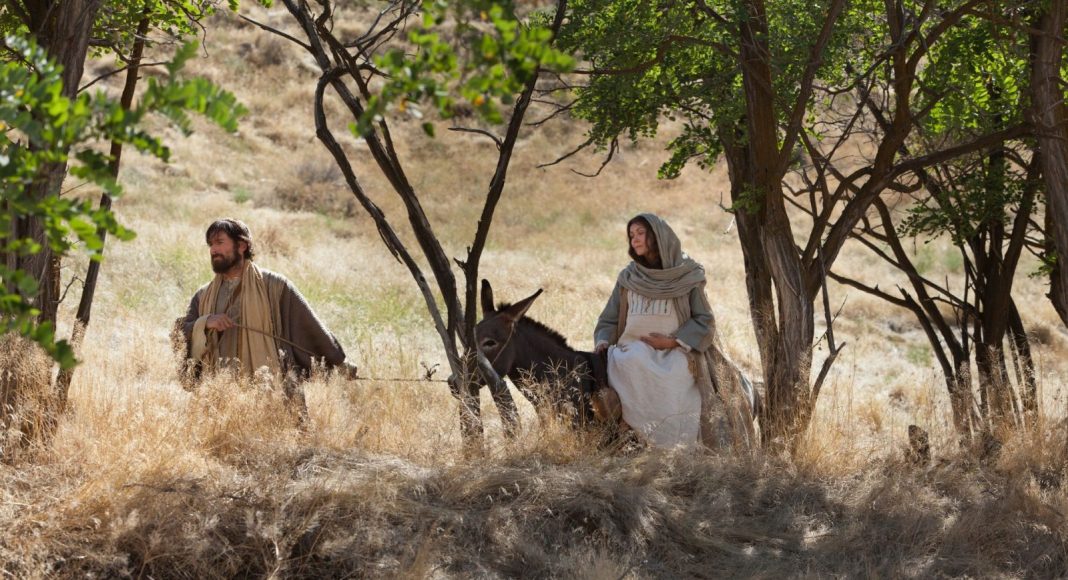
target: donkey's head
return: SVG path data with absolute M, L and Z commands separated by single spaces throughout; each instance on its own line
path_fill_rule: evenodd
M 489 282 L 484 279 L 481 286 L 481 299 L 483 319 L 475 328 L 475 335 L 478 348 L 491 363 L 494 369 L 499 375 L 504 376 L 510 372 L 516 360 L 516 346 L 515 335 L 519 321 L 543 290 L 540 289 L 528 298 L 498 310 L 494 304 L 492 289 Z

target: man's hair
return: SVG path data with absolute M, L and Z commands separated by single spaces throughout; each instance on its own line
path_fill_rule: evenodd
M 244 253 L 244 258 L 248 260 L 252 260 L 255 254 L 252 237 L 249 229 L 247 225 L 241 221 L 233 218 L 223 218 L 215 221 L 208 228 L 206 234 L 206 241 L 210 244 L 211 239 L 216 233 L 223 232 L 235 243 L 244 242 L 248 245 Z

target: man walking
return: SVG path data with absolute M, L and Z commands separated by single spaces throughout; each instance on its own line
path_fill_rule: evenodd
M 296 381 L 307 376 L 314 364 L 321 364 L 328 368 L 342 366 L 352 373 L 356 367 L 345 364 L 345 353 L 338 342 L 317 317 L 298 290 L 284 276 L 258 267 L 253 261 L 255 254 L 251 232 L 243 222 L 229 217 L 214 222 L 207 228 L 206 237 L 215 278 L 194 294 L 181 325 L 186 342 L 187 374 L 195 380 L 204 372 L 230 369 L 247 376 L 266 368 L 272 375 L 285 377 L 286 394 L 290 401 L 299 403 L 302 417 L 305 413 L 303 392 L 296 385 Z

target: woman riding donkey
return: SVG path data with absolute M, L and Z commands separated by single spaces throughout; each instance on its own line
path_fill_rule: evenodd
M 622 405 L 622 420 L 653 446 L 665 448 L 694 445 L 700 442 L 713 449 L 748 450 L 756 445 L 753 410 L 759 405 L 755 389 L 719 348 L 713 317 L 705 291 L 706 279 L 704 268 L 681 251 L 680 239 L 664 220 L 648 212 L 635 217 L 626 225 L 632 262 L 620 272 L 613 292 L 597 323 L 594 337 L 596 354 L 608 352 L 608 378 Z

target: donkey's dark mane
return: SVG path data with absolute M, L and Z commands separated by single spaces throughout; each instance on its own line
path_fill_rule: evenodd
M 557 331 L 549 327 L 542 323 L 527 316 L 523 316 L 519 321 L 520 324 L 534 329 L 542 333 L 559 345 L 571 351 L 575 351 L 567 342 L 566 338 Z M 511 307 L 512 303 L 502 303 L 498 305 L 497 310 L 500 311 Z

